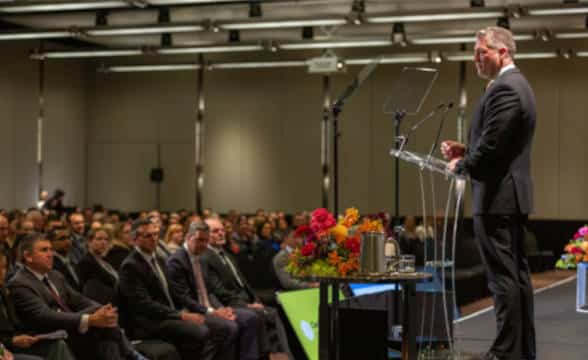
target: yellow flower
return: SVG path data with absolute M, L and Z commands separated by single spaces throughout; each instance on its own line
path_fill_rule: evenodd
M 352 226 L 356 223 L 359 218 L 359 213 L 358 209 L 354 208 L 349 208 L 345 210 L 345 215 L 340 224 L 348 228 Z
M 341 224 L 337 225 L 331 229 L 331 233 L 334 235 L 335 239 L 338 244 L 342 242 L 347 238 L 348 234 L 348 228 Z

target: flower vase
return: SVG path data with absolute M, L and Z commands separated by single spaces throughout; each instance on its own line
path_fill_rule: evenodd
M 588 263 L 582 262 L 577 263 L 577 286 L 576 309 L 577 312 L 588 313 Z
M 385 250 L 385 234 L 381 232 L 363 232 L 361 235 L 360 258 L 359 273 L 386 273 Z

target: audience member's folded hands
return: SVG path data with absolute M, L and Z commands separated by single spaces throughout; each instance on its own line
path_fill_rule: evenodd
M 218 316 L 227 320 L 233 321 L 236 319 L 236 315 L 234 313 L 232 308 L 228 307 L 223 307 L 216 309 L 212 314 Z
M 116 327 L 118 324 L 118 314 L 117 309 L 110 304 L 108 304 L 101 307 L 92 314 L 90 315 L 89 322 L 90 327 L 106 328 L 111 327 Z

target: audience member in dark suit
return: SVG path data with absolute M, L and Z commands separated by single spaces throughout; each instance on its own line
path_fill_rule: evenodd
M 111 246 L 105 258 L 107 262 L 111 264 L 111 265 L 115 270 L 119 271 L 121 265 L 125 258 L 131 253 L 133 244 L 132 243 L 130 233 L 131 235 L 131 228 L 132 224 L 129 222 L 125 222 L 118 227 L 115 232 L 114 237 L 112 241 Z
M 34 334 L 50 332 L 62 329 L 68 332 L 68 342 L 78 358 L 94 358 L 102 360 L 139 359 L 145 359 L 133 349 L 117 324 L 118 320 L 117 310 L 109 304 L 103 306 L 83 296 L 71 288 L 61 274 L 52 270 L 53 255 L 50 242 L 37 234 L 33 234 L 22 240 L 21 246 L 21 256 L 24 266 L 9 283 L 9 288 L 16 311 L 23 324 L 24 328 Z
M 471 124 L 467 148 L 462 144 L 447 140 L 442 145 L 442 153 L 450 161 L 448 168 L 458 173 L 469 174 L 471 179 L 474 232 L 479 243 L 490 289 L 494 297 L 497 328 L 497 337 L 484 359 L 532 360 L 536 358 L 533 295 L 525 249 L 525 233 L 524 226 L 533 207 L 533 190 L 531 174 L 531 151 L 536 118 L 536 106 L 534 94 L 528 82 L 514 63 L 516 48 L 512 33 L 508 30 L 500 27 L 489 27 L 478 32 L 474 52 L 475 65 L 479 76 L 489 82 L 476 110 Z
M 99 303 L 109 303 L 118 304 L 117 288 L 118 288 L 119 277 L 117 272 L 109 263 L 104 260 L 104 256 L 108 249 L 110 238 L 109 232 L 104 228 L 101 227 L 89 232 L 87 241 L 88 253 L 82 258 L 78 264 L 78 270 L 80 281 L 84 295 Z
M 283 247 L 274 257 L 272 263 L 273 263 L 274 271 L 283 290 L 297 290 L 318 287 L 318 283 L 306 282 L 293 277 L 286 269 L 289 262 L 289 256 L 294 250 L 302 246 L 304 240 L 302 236 L 298 236 L 295 231 L 292 230 L 287 233 L 283 241 Z
M 133 225 L 133 237 L 136 247 L 123 263 L 120 272 L 120 286 L 121 303 L 126 312 L 129 328 L 133 330 L 135 337 L 143 339 L 157 338 L 174 344 L 184 359 L 230 359 L 233 354 L 233 344 L 236 334 L 228 334 L 224 332 L 225 328 L 217 327 L 215 322 L 207 322 L 204 314 L 178 310 L 171 294 L 165 263 L 155 255 L 159 234 L 156 228 L 147 220 L 137 220 Z
M 21 324 L 17 317 L 12 299 L 8 295 L 8 291 L 5 287 L 4 280 L 7 269 L 7 259 L 5 255 L 0 252 L 0 342 L 9 350 L 15 353 L 17 359 L 24 360 L 28 359 L 33 360 L 39 360 L 46 358 L 53 360 L 65 360 L 74 359 L 73 355 L 70 353 L 66 343 L 62 340 L 41 340 L 37 337 L 29 335 L 23 333 Z
M 208 288 L 215 287 L 210 285 L 206 271 L 201 264 L 200 255 L 207 249 L 209 237 L 209 227 L 203 222 L 199 221 L 191 224 L 185 238 L 184 244 L 168 259 L 167 263 L 170 280 L 170 286 L 173 297 L 179 305 L 193 312 L 204 314 L 206 318 L 206 325 L 211 321 L 219 322 L 219 326 L 228 327 L 230 332 L 239 332 L 239 360 L 255 360 L 259 358 L 259 349 L 257 335 L 260 323 L 255 312 L 244 308 L 235 309 L 223 306 Z
M 210 240 L 208 249 L 202 256 L 203 263 L 207 269 L 211 283 L 217 282 L 222 286 L 211 289 L 224 306 L 243 307 L 254 310 L 263 320 L 267 334 L 258 338 L 263 342 L 261 348 L 268 352 L 275 353 L 274 358 L 291 358 L 286 332 L 277 312 L 274 308 L 263 305 L 257 298 L 245 279 L 240 272 L 231 256 L 222 250 L 226 242 L 224 228 L 219 218 L 211 217 L 205 220 L 210 229 Z M 272 263 L 268 263 L 269 268 Z
M 51 243 L 53 251 L 53 269 L 61 273 L 68 283 L 70 287 L 77 291 L 81 291 L 80 279 L 75 266 L 71 257 L 72 241 L 68 230 L 61 228 L 57 228 L 52 230 L 47 234 L 47 238 Z
M 85 233 L 86 226 L 83 214 L 75 212 L 69 215 L 69 223 L 70 227 L 72 244 L 71 257 L 74 264 L 77 264 L 85 254 L 87 252 L 86 248 Z

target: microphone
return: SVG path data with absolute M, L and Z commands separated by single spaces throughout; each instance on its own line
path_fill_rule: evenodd
M 446 113 L 453 107 L 453 102 L 449 102 L 447 105 L 446 109 L 443 111 L 441 119 L 437 133 L 435 140 L 432 146 L 428 155 L 429 160 L 436 149 L 439 141 L 444 124 L 445 118 Z
M 449 102 L 447 103 L 443 102 L 438 105 L 430 112 L 423 118 L 417 122 L 409 129 L 405 135 L 397 137 L 395 141 L 400 142 L 399 151 L 402 151 L 406 145 L 408 141 L 409 136 L 416 130 L 426 121 L 433 117 L 435 115 L 441 110 L 445 109 L 445 113 L 446 112 L 453 107 L 453 102 Z

